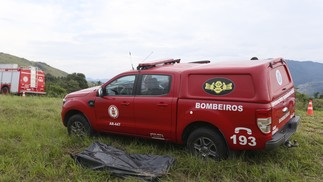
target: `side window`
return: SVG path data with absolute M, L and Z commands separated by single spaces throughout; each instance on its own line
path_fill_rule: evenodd
M 169 93 L 170 87 L 171 77 L 166 75 L 143 75 L 141 85 L 140 91 L 140 95 L 164 95 Z
M 112 82 L 105 87 L 106 93 L 106 95 L 133 95 L 133 90 L 136 75 L 131 75 L 129 76 L 125 76 L 117 79 Z

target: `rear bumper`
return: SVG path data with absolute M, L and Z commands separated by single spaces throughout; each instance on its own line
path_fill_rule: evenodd
M 289 121 L 283 128 L 274 135 L 272 136 L 272 140 L 271 140 L 267 142 L 266 143 L 265 149 L 268 150 L 274 149 L 275 148 L 281 145 L 287 141 L 291 136 L 292 135 L 296 132 L 297 127 L 300 121 L 300 117 L 298 116 L 296 116 L 289 120 Z

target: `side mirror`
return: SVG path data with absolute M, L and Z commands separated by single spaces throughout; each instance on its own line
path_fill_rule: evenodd
M 97 93 L 99 97 L 103 97 L 103 88 L 101 87 L 99 88 Z

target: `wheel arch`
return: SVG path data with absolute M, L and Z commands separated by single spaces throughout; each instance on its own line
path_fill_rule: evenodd
M 10 85 L 7 84 L 3 84 L 1 87 L 0 92 L 2 93 L 4 88 L 5 88 L 9 89 L 7 91 L 9 92 L 4 94 L 6 94 L 10 93 Z
M 183 142 L 186 146 L 188 138 L 191 133 L 195 130 L 199 128 L 207 128 L 219 133 L 224 141 L 225 141 L 226 146 L 228 147 L 228 145 L 223 133 L 222 132 L 219 128 L 212 124 L 208 122 L 204 121 L 195 121 L 197 122 L 193 122 L 186 126 L 184 130 L 183 129 L 182 140 Z
M 69 111 L 65 114 L 63 122 L 64 126 L 68 127 L 67 126 L 68 122 L 70 118 L 74 115 L 78 114 L 83 116 L 87 121 L 90 126 L 92 127 L 89 121 L 87 116 L 82 112 L 78 110 L 71 110 Z

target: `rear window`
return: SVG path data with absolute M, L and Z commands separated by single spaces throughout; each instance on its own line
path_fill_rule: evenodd
M 287 86 L 291 81 L 291 79 L 288 73 L 287 69 L 285 65 L 282 65 L 275 68 L 273 68 L 270 72 L 271 90 L 274 95 L 281 93 L 282 90 L 287 87 Z
M 139 95 L 163 95 L 168 94 L 170 89 L 171 77 L 167 75 L 143 75 L 142 77 L 142 81 L 140 85 L 140 91 Z

